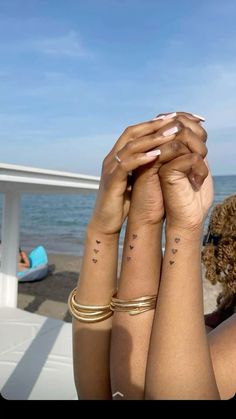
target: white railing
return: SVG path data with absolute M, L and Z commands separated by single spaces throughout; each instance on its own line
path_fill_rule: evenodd
M 17 259 L 19 244 L 19 232 L 20 204 L 21 194 L 29 193 L 32 194 L 76 194 L 98 189 L 100 177 L 64 172 L 12 165 L 0 164 L 0 191 L 3 195 L 2 241 L 2 246 L 0 282 L 0 307 L 17 307 L 18 281 L 16 276 L 17 266 Z

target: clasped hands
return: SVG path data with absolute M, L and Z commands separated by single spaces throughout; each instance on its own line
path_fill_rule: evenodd
M 206 160 L 207 149 L 206 144 L 207 134 L 201 124 L 202 118 L 189 113 L 181 112 L 176 112 L 168 114 L 159 114 L 154 120 L 127 127 L 103 161 L 100 185 L 94 210 L 89 225 L 96 228 L 97 232 L 108 235 L 118 234 L 129 212 L 129 219 L 134 225 L 147 224 L 158 224 L 166 217 L 167 223 L 173 227 L 194 231 L 201 228 L 205 217 L 212 202 L 213 196 L 212 180 Z

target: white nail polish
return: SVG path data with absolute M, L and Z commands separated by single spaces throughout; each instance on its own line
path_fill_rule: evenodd
M 163 132 L 162 135 L 163 136 L 165 137 L 173 135 L 179 131 L 179 128 L 176 126 L 173 127 Z
M 204 122 L 205 122 L 205 118 L 201 116 L 196 114 L 192 114 L 193 116 L 199 119 Z
M 148 157 L 157 156 L 161 154 L 161 150 L 157 149 L 153 149 L 155 150 L 152 150 L 148 152 L 146 152 L 146 156 Z
M 157 117 L 152 119 L 153 121 L 158 120 L 167 120 L 173 118 L 177 115 L 175 111 L 174 113 L 172 113 L 165 115 L 161 115 Z

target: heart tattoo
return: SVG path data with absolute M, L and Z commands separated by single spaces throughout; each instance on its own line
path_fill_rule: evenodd
M 171 249 L 172 253 L 175 254 L 176 254 L 178 250 L 176 249 Z
M 178 243 L 179 243 L 180 239 L 181 238 L 175 238 L 175 242 Z
M 97 241 L 96 239 L 96 243 L 99 244 L 102 242 L 98 240 Z
M 129 245 L 130 249 L 132 250 L 134 247 L 135 246 Z
M 131 259 L 132 258 L 128 256 L 127 259 L 127 261 L 130 261 Z
M 98 253 L 100 251 L 97 249 L 93 249 L 94 253 Z
M 132 237 L 134 239 L 138 238 L 137 237 L 137 234 L 133 234 Z
M 174 261 L 169 261 L 170 265 L 173 265 L 174 263 Z
M 97 259 L 93 259 L 95 258 L 92 259 L 93 263 L 97 263 Z

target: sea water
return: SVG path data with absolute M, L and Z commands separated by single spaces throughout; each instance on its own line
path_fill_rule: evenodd
M 83 252 L 83 246 L 86 226 L 90 218 L 96 197 L 95 192 L 76 195 L 23 195 L 21 202 L 20 237 L 20 245 L 27 251 L 40 244 L 44 246 L 49 253 L 59 253 L 82 256 Z M 214 186 L 214 205 L 218 202 L 222 201 L 228 196 L 232 194 L 236 194 L 236 175 L 234 176 L 213 176 Z M 123 226 L 120 236 L 120 249 L 122 246 L 125 229 Z M 2 214 L 2 197 L 0 194 L 0 218 Z M 208 217 L 205 224 L 206 227 L 208 221 Z

